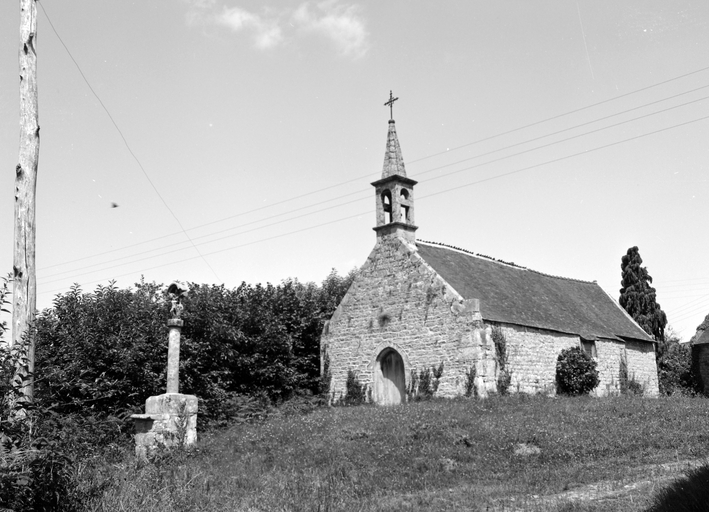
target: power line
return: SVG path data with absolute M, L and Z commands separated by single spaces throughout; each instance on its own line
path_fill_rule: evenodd
M 448 192 L 491 181 L 520 173 L 547 165 L 583 155 L 653 135 L 701 121 L 709 119 L 709 115 L 659 129 L 643 134 L 638 135 L 579 152 L 564 156 L 497 175 L 447 189 L 423 196 L 419 196 L 416 200 L 423 200 Z M 220 249 L 206 254 L 211 255 L 287 236 L 334 223 L 339 222 L 370 213 L 370 211 L 359 213 L 313 226 L 311 226 L 243 244 Z M 164 267 L 169 264 L 164 264 L 157 266 L 112 277 L 115 278 Z M 169 263 L 172 264 L 179 263 L 196 259 L 192 257 Z M 51 293 L 55 291 L 50 292 L 41 292 L 41 294 Z
M 473 166 L 461 169 L 437 176 L 428 180 L 431 181 L 467 170 L 498 162 L 506 159 L 541 149 L 549 147 L 594 133 L 602 131 L 645 118 L 693 103 L 701 101 L 705 99 L 709 99 L 709 97 L 705 97 L 676 106 L 670 107 L 665 109 L 620 122 L 583 133 L 579 134 L 563 139 L 515 153 L 511 155 L 508 155 Z M 484 156 L 497 152 L 492 151 L 480 156 Z
M 697 99 L 603 127 L 522 151 L 479 164 L 442 174 L 431 179 L 432 180 L 443 178 L 460 172 L 469 170 L 541 149 L 559 144 L 594 133 L 602 131 L 645 118 L 689 105 L 709 98 L 708 96 Z M 709 87 L 709 85 L 700 87 L 613 114 L 537 137 L 513 144 L 459 161 L 430 169 L 419 173 L 416 176 L 425 174 L 467 161 L 473 160 L 545 138 L 556 135 L 598 122 L 684 95 Z M 290 214 L 354 195 L 361 195 L 365 191 L 360 190 L 345 194 L 267 217 L 221 230 L 208 234 L 195 237 L 191 240 L 198 240 L 226 232 L 235 230 L 245 226 L 256 224 L 275 218 Z M 109 263 L 179 245 L 184 242 L 177 242 L 168 245 L 94 264 L 88 267 L 104 265 Z M 293 220 L 334 208 L 329 207 L 287 219 Z M 52 277 L 74 272 L 74 269 L 48 275 L 43 278 Z M 217 223 L 222 220 L 217 220 L 189 229 L 193 230 Z M 152 240 L 128 246 L 132 247 L 167 237 L 172 235 L 166 235 Z M 96 256 L 87 256 L 64 264 L 83 260 Z M 234 233 L 233 236 L 253 231 L 249 230 L 242 232 Z M 357 201 L 349 201 L 338 205 L 343 206 Z M 125 249 L 125 248 L 100 253 L 105 254 Z M 283 221 L 262 226 L 262 228 L 268 227 Z M 223 237 L 206 243 L 221 240 L 227 237 Z M 170 251 L 162 254 L 168 254 L 176 251 Z M 260 207 L 255 210 L 260 210 L 266 207 Z M 143 258 L 135 261 L 141 261 L 147 258 Z M 279 203 L 289 202 L 284 200 Z M 240 215 L 225 218 L 233 218 Z M 251 209 L 248 213 L 255 211 Z M 272 208 L 273 204 L 267 207 Z M 306 194 L 297 197 L 302 197 Z
M 147 180 L 164 205 L 179 225 L 183 233 L 191 245 L 195 250 L 199 256 L 210 269 L 218 280 L 220 280 L 216 273 L 204 256 L 199 250 L 193 239 L 188 235 L 186 230 L 178 218 L 162 196 L 153 182 L 147 172 L 138 158 L 132 150 L 127 140 L 113 117 L 84 74 L 81 68 L 58 33 L 45 9 L 43 5 L 40 5 L 52 29 L 69 56 L 74 63 L 81 76 L 108 116 L 115 128 L 117 130 L 127 149 L 140 168 Z M 511 133 L 555 119 L 568 115 L 619 99 L 626 96 L 633 94 L 677 80 L 703 71 L 709 68 L 707 67 L 665 81 L 649 86 L 606 100 L 569 112 L 555 116 L 511 130 L 466 144 L 453 149 L 455 150 L 475 144 Z M 333 185 L 292 198 L 289 198 L 276 204 L 287 202 L 316 193 L 320 191 L 328 190 L 354 181 L 360 178 L 355 178 L 339 184 Z M 528 141 L 515 144 L 507 148 L 503 148 L 496 151 L 499 151 L 522 144 L 530 142 L 554 135 L 568 130 L 573 128 L 563 130 L 557 132 L 532 139 Z M 572 137 L 563 141 L 560 141 L 536 148 L 525 151 L 526 152 L 539 149 L 545 147 L 558 143 L 568 141 L 568 140 L 601 130 L 601 129 L 594 131 Z M 226 220 L 244 214 L 238 214 L 238 215 L 215 221 L 201 225 L 202 227 Z M 574 128 L 585 125 L 615 116 L 620 115 L 620 113 L 618 113 L 598 120 L 585 123 L 578 125 Z M 413 163 L 445 153 L 450 152 L 448 151 L 432 155 L 410 162 Z M 520 172 L 523 170 L 518 170 L 498 176 L 496 177 L 500 177 L 512 174 L 516 172 Z M 271 208 L 275 205 L 271 204 L 272 205 L 265 206 L 251 211 L 260 210 L 266 208 Z M 207 235 L 195 238 L 198 239 L 214 236 L 216 234 L 214 233 Z M 209 243 L 221 240 L 228 237 L 224 237 L 204 243 Z M 285 221 L 281 221 L 261 227 L 268 227 Z M 674 96 L 670 98 L 676 97 L 682 94 L 686 94 L 694 91 L 688 91 Z M 230 228 L 216 233 L 218 233 L 232 230 L 237 228 Z M 311 212 L 311 213 L 299 216 L 298 218 L 308 215 L 313 214 L 318 212 Z M 479 158 L 491 153 L 487 153 L 483 155 L 479 155 L 473 158 Z M 336 205 L 331 207 L 323 209 L 324 210 L 330 209 L 342 205 Z M 262 222 L 265 220 L 258 220 L 248 224 Z M 650 103 L 651 104 L 657 103 L 660 101 L 665 101 L 666 99 L 660 100 Z M 314 206 L 310 205 L 299 209 L 300 210 Z M 448 173 L 446 174 L 439 177 L 448 176 L 453 173 Z M 469 168 L 456 171 L 454 172 L 460 172 L 463 170 L 469 170 Z M 643 107 L 635 107 L 637 108 L 627 110 L 635 110 Z M 632 120 L 617 124 L 622 124 L 633 121 Z M 106 264 L 110 262 L 104 262 L 96 265 Z M 450 165 L 455 165 L 462 162 L 460 161 Z M 437 194 L 433 194 L 423 197 L 429 197 Z M 642 116 L 633 120 L 636 120 L 646 116 Z M 497 179 L 494 177 L 483 181 L 487 181 L 490 179 Z M 435 169 L 432 169 L 424 172 L 430 172 Z M 54 275 L 59 275 L 68 272 L 64 272 Z M 246 231 L 253 231 L 260 228 L 254 228 L 256 229 Z M 160 248 L 146 252 L 152 252 Z M 520 153 L 516 155 L 512 155 L 509 157 L 519 155 Z M 171 244 L 171 246 L 177 245 L 179 244 Z M 465 159 L 464 162 L 471 159 Z M 538 166 L 532 166 L 531 169 Z M 565 160 L 566 157 L 560 158 Z M 164 237 L 171 236 L 173 235 L 167 235 Z M 655 115 L 656 113 L 647 115 Z M 666 109 L 661 112 L 671 109 Z M 355 201 L 350 201 L 348 204 Z M 265 219 L 273 218 L 274 216 Z M 677 108 L 676 106 L 671 108 Z M 164 238 L 163 236 L 158 238 Z M 124 259 L 123 257 L 118 259 Z M 602 129 L 607 129 L 608 127 Z M 490 162 L 485 163 L 489 164 Z M 526 168 L 525 170 L 530 169 Z M 683 105 L 689 104 L 687 103 Z M 468 186 L 470 185 L 463 185 Z
M 692 309 L 696 303 L 705 301 L 705 299 L 709 299 L 709 294 L 704 294 L 698 298 L 675 308 L 667 311 L 667 314 L 674 314 L 682 312 L 683 314 L 688 309 Z
M 678 279 L 672 280 L 663 280 L 663 283 L 669 283 L 686 282 L 707 281 L 709 281 L 709 277 L 699 277 L 695 278 Z
M 43 2 L 38 2 L 47 19 L 53 31 L 79 72 L 82 78 L 105 112 L 121 138 L 128 151 L 133 158 L 158 197 L 177 223 L 187 239 L 191 242 L 195 250 L 200 256 L 204 262 L 218 280 L 222 281 L 209 263 L 202 255 L 187 233 L 179 219 L 162 196 L 138 158 L 131 148 L 122 131 L 106 106 L 93 88 L 67 46 L 57 31 L 44 7 Z
M 553 163 L 561 161 L 618 145 L 645 137 L 704 120 L 709 119 L 709 115 L 699 118 L 656 130 L 648 133 L 635 136 L 601 146 L 554 159 L 538 164 L 533 165 L 477 181 L 466 184 L 459 185 L 454 188 L 441 191 L 417 198 L 418 199 L 426 198 L 442 194 L 451 190 L 455 190 L 482 183 L 503 177 L 512 175 Z
M 283 234 L 275 235 L 267 238 L 217 250 L 206 254 L 213 255 L 235 249 L 244 247 L 271 240 L 280 238 L 284 236 L 288 236 L 339 222 L 360 216 L 363 214 L 361 212 L 353 215 L 326 222 L 313 226 L 303 228 Z M 196 256 L 176 261 L 155 266 L 137 271 L 138 272 L 144 272 L 161 268 L 174 264 L 190 261 L 199 258 Z M 132 275 L 135 275 L 136 271 L 110 277 L 115 279 Z M 63 291 L 63 288 L 40 293 L 41 295 Z M 86 282 L 85 284 L 90 284 L 103 281 L 104 279 Z
M 558 141 L 545 145 L 520 152 L 513 155 L 506 156 L 501 158 L 466 168 L 460 169 L 435 178 L 434 179 L 451 175 L 456 173 L 475 168 L 495 162 L 531 151 L 545 147 L 563 142 L 591 133 L 616 126 L 622 124 L 635 120 L 647 117 L 654 114 L 659 113 L 676 108 L 683 105 L 678 106 L 669 108 L 664 110 L 649 114 L 647 114 L 631 120 L 624 121 L 620 123 L 588 132 L 585 134 L 581 134 L 559 141 Z M 313 212 L 307 213 L 289 220 L 293 220 L 296 218 L 301 218 L 305 216 L 310 215 L 341 206 L 345 204 L 349 204 L 360 200 L 359 200 L 350 201 L 347 203 L 336 205 Z M 209 243 L 231 237 L 237 234 L 242 234 L 246 232 L 250 232 L 266 227 L 284 222 L 285 221 L 280 221 L 275 223 L 250 230 L 241 233 L 237 233 L 228 237 L 223 237 L 219 239 L 204 243 Z M 495 179 L 498 177 L 513 174 L 521 171 L 522 170 L 517 170 L 501 175 L 495 176 L 486 180 L 479 181 L 472 183 L 475 184 L 480 183 L 484 181 L 488 181 L 490 179 Z M 126 263 L 127 264 L 134 263 L 155 257 L 158 255 L 154 256 L 142 258 Z M 451 190 L 449 189 L 443 191 L 425 196 L 420 197 L 419 199 L 422 199 L 445 192 Z M 523 170 L 528 170 L 552 162 L 547 162 L 522 169 Z M 176 249 L 178 250 L 169 251 L 161 253 L 160 255 L 164 255 L 179 251 L 183 249 Z M 609 145 L 616 145 L 614 144 L 625 142 L 629 140 L 633 140 L 633 138 L 611 144 Z M 123 258 L 118 258 L 118 260 L 123 259 L 127 257 L 137 256 L 142 253 L 139 253 L 131 256 L 127 256 Z M 670 128 L 664 128 L 652 133 L 657 133 L 665 130 Z M 94 266 L 103 265 L 109 262 L 104 262 L 93 265 Z M 559 159 L 553 161 L 563 160 L 570 157 L 562 157 Z M 58 275 L 73 272 L 71 271 L 68 271 L 54 275 Z M 681 126 L 688 123 L 684 123 L 679 125 L 675 125 L 674 127 Z M 202 238 L 214 235 L 205 235 L 202 237 L 197 238 Z M 582 152 L 571 156 L 576 156 L 584 153 Z M 158 248 L 147 252 L 152 252 L 156 250 L 161 250 Z M 77 275 L 78 276 L 85 275 L 85 272 Z M 644 137 L 646 135 L 642 135 L 635 138 Z M 461 188 L 471 185 L 472 184 L 467 185 L 463 185 Z M 50 283 L 58 280 L 53 280 L 48 282 Z M 588 151 L 594 151 L 593 149 Z M 112 266 L 107 268 L 113 268 Z M 695 121 L 690 121 L 690 123 L 693 122 Z M 171 244 L 174 245 L 179 245 L 177 244 Z M 602 147 L 607 147 L 606 145 Z M 227 231 L 232 229 L 228 229 Z
M 284 212 L 267 217 L 203 235 L 193 237 L 193 241 L 211 237 L 251 225 L 261 223 L 274 218 L 280 217 L 317 206 L 353 195 L 362 195 L 363 191 L 359 190 L 352 193 L 343 195 L 317 203 Z M 203 245 L 241 234 L 246 233 L 304 217 L 356 202 L 360 201 L 364 198 L 358 198 L 358 199 L 324 208 L 276 222 L 248 230 L 238 232 L 228 236 L 206 241 L 198 245 Z M 81 268 L 89 268 L 132 257 L 184 244 L 186 242 L 182 241 L 152 249 L 101 262 L 91 265 L 85 265 Z M 48 278 L 73 272 L 73 269 L 43 276 L 43 278 Z M 144 244 L 148 242 L 128 246 L 131 247 Z M 90 257 L 86 257 L 69 263 L 89 258 Z M 106 251 L 104 254 L 117 251 Z
M 709 302 L 705 302 L 696 306 L 696 307 L 681 314 L 673 317 L 673 320 L 677 322 L 683 322 L 688 320 L 694 316 L 700 314 L 706 317 L 706 311 L 707 313 L 706 307 Z M 668 313 L 668 317 L 670 316 Z
M 417 174 L 417 176 L 474 159 L 486 156 L 522 145 L 556 135 L 598 122 L 622 115 L 630 112 L 636 110 L 703 89 L 709 88 L 709 85 L 705 85 L 698 88 L 645 104 L 616 113 L 560 130 L 500 148 L 478 155 L 422 172 Z M 640 116 L 611 125 L 603 127 L 565 139 L 527 150 L 524 152 L 517 153 L 512 156 L 517 156 L 529 151 L 539 149 L 594 133 L 625 124 L 654 115 L 702 101 L 709 98 L 709 96 L 705 96 L 685 103 Z
M 475 145 L 507 135 L 557 119 L 590 109 L 626 97 L 700 73 L 709 70 L 709 66 L 663 81 L 589 105 L 525 125 L 493 135 L 440 152 L 416 159 L 408 162 L 409 165 L 467 147 Z M 266 209 L 270 209 L 276 206 L 355 182 L 359 182 L 363 179 L 371 175 L 373 173 L 368 173 L 349 180 L 318 189 L 263 206 L 242 212 L 197 226 L 189 229 L 189 231 L 201 228 Z M 168 237 L 178 233 L 165 235 L 147 241 L 100 253 L 41 268 L 41 270 L 80 261 L 133 247 Z M 644 105 L 645 106 L 669 99 L 707 87 L 707 85 L 699 88 L 676 95 Z M 445 167 L 445 166 L 425 171 L 422 174 Z M 590 123 L 583 123 L 567 130 L 579 127 Z M 643 107 L 641 106 L 622 112 L 623 113 Z M 608 116 L 591 122 L 599 121 L 613 116 Z M 81 73 L 81 70 L 75 60 L 74 62 Z M 91 89 L 91 85 L 84 78 Z M 92 89 L 97 98 L 101 101 Z M 71 54 L 67 48 L 67 53 Z M 48 19 L 51 26 L 51 20 Z M 57 33 L 57 37 L 61 40 Z M 104 105 L 104 109 L 108 112 Z
M 298 219 L 310 215 L 332 209 L 352 203 L 361 201 L 361 199 L 357 199 L 352 201 L 331 206 L 323 209 L 282 220 L 266 225 L 246 230 L 230 235 L 204 242 L 198 245 L 204 245 L 236 236 L 259 230 L 268 227 Z M 86 273 L 77 274 L 76 276 L 85 275 L 113 268 L 170 254 L 184 250 L 184 248 L 168 251 L 155 255 L 137 259 L 129 262 Z M 83 267 L 82 269 L 103 265 L 116 261 L 134 256 L 138 256 L 144 253 L 140 253 L 117 259 Z M 169 246 L 165 246 L 148 251 L 146 253 L 168 248 L 175 245 L 179 245 L 185 242 L 180 242 Z M 73 272 L 72 270 L 47 276 L 44 278 L 54 277 L 64 274 Z M 63 280 L 63 278 L 43 282 L 42 284 L 49 284 Z M 196 240 L 214 235 L 212 234 L 194 238 Z
M 497 134 L 455 147 L 449 150 L 440 152 L 409 162 L 410 164 L 440 155 L 466 147 L 484 142 L 538 125 L 589 109 L 626 97 L 690 76 L 709 70 L 709 66 L 697 70 L 632 91 L 589 105 L 570 111 L 560 114 Z

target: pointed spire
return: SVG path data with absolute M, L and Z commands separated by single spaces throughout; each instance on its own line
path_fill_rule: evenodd
M 388 132 L 386 149 L 382 174 L 382 179 L 394 175 L 406 177 L 404 162 L 401 151 L 396 132 L 394 120 L 390 120 Z

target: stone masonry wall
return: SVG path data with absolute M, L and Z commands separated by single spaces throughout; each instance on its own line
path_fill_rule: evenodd
M 579 336 L 507 324 L 499 324 L 507 342 L 508 364 L 511 374 L 510 392 L 522 392 L 532 394 L 540 393 L 552 395 L 556 394 L 556 362 L 559 354 L 562 350 L 579 345 Z
M 395 236 L 379 237 L 377 244 L 323 332 L 321 349 L 328 357 L 331 376 L 331 398 L 336 401 L 345 396 L 348 370 L 355 370 L 359 381 L 371 390 L 376 357 L 386 348 L 393 348 L 403 357 L 407 389 L 411 381 L 411 372 L 444 365 L 437 395 L 450 397 L 464 394 L 469 369 L 475 364 L 477 372 L 477 388 L 482 395 L 496 388 L 495 375 L 494 347 L 474 310 L 473 301 L 465 301 L 418 255 L 415 246 Z
M 595 342 L 597 354 L 597 368 L 599 375 L 599 384 L 592 394 L 596 396 L 612 396 L 620 394 L 620 363 L 624 355 L 625 344 L 618 340 L 600 339 Z
M 655 347 L 653 343 L 634 342 L 626 342 L 626 358 L 629 378 L 633 378 L 643 386 L 645 396 L 659 396 L 659 388 L 657 368 L 656 362 Z
M 556 363 L 559 353 L 564 349 L 580 345 L 580 337 L 574 335 L 513 325 L 501 324 L 501 328 L 507 341 L 509 366 L 511 373 L 510 392 L 556 394 Z M 599 397 L 620 394 L 619 375 L 621 357 L 626 357 L 629 377 L 633 377 L 644 386 L 645 396 L 658 396 L 658 383 L 654 347 L 651 343 L 628 342 L 600 339 L 595 342 L 597 368 L 599 376 L 599 384 L 591 394 Z

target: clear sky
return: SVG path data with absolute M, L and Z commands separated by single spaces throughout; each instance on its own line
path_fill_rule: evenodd
M 342 274 L 363 263 L 375 242 L 374 192 L 369 183 L 381 174 L 389 112 L 383 105 L 391 90 L 400 98 L 393 111 L 409 177 L 416 179 L 416 219 L 419 239 L 446 243 L 555 275 L 596 281 L 617 300 L 622 254 L 637 244 L 671 324 L 686 340 L 709 311 L 709 118 L 709 41 L 709 3 L 705 0 L 526 0 L 404 1 L 106 0 L 42 0 L 39 7 L 38 38 L 41 142 L 37 199 L 38 304 L 41 309 L 76 282 L 86 291 L 113 280 L 126 287 L 141 279 L 168 284 L 173 279 L 238 286 L 241 282 L 320 281 L 335 267 Z M 0 2 L 0 169 L 0 269 L 12 269 L 13 183 L 18 154 L 18 1 Z

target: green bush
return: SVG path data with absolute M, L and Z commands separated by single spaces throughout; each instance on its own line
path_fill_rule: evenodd
M 680 344 L 677 336 L 666 336 L 665 341 L 658 342 L 657 358 L 659 389 L 662 394 L 672 395 L 675 394 L 684 394 L 693 395 L 696 391 L 696 384 L 692 369 L 692 361 L 691 348 L 690 344 Z M 672 333 L 671 327 L 666 333 Z
M 96 442 L 105 442 L 105 437 L 114 438 L 114 432 L 102 432 L 107 426 L 105 422 L 96 421 L 96 417 L 78 418 L 73 414 L 61 415 L 55 411 L 53 405 L 36 396 L 33 402 L 28 402 L 22 393 L 23 386 L 34 376 L 17 377 L 18 367 L 26 367 L 30 341 L 36 335 L 34 327 L 30 328 L 17 343 L 10 347 L 3 338 L 7 330 L 6 324 L 3 320 L 0 324 L 0 506 L 19 512 L 29 511 L 78 510 L 87 499 L 96 497 L 103 489 L 103 485 L 80 484 L 76 478 L 77 471 L 87 453 L 86 447 Z M 8 280 L 4 279 L 0 285 L 0 310 L 7 313 Z M 107 430 L 115 431 L 115 424 Z
M 599 383 L 598 373 L 596 369 L 596 363 L 587 353 L 577 346 L 563 350 L 558 356 L 556 366 L 556 381 L 558 386 L 559 392 L 573 396 L 578 395 L 582 395 L 590 393 Z
M 320 286 L 288 279 L 279 285 L 240 285 L 237 289 L 191 283 L 184 305 L 180 355 L 180 392 L 199 396 L 200 423 L 226 424 L 234 415 L 233 398 L 243 396 L 267 397 L 273 403 L 281 402 L 299 393 L 317 394 L 322 386 L 320 372 L 320 336 L 324 323 L 349 288 L 356 272 L 340 278 L 334 270 Z M 163 285 L 141 282 L 131 289 L 119 289 L 112 284 L 97 287 L 94 292 L 84 292 L 77 286 L 55 298 L 53 307 L 40 313 L 37 321 L 36 396 L 55 405 L 54 412 L 107 417 L 142 411 L 146 397 L 165 393 L 168 331 L 166 325 L 170 307 Z M 128 421 L 125 429 L 133 427 Z

